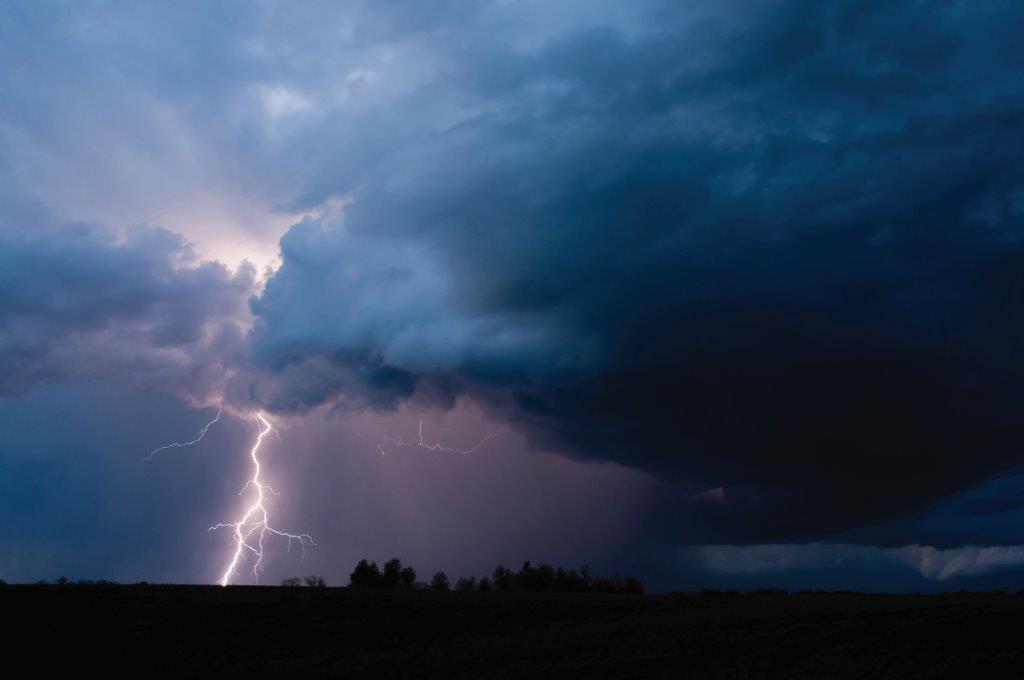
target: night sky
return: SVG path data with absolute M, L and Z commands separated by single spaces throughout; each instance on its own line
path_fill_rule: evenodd
M 340 586 L 357 560 L 401 557 L 422 573 L 481 574 L 528 560 L 639 574 L 652 590 L 716 587 L 852 588 L 902 591 L 1024 585 L 1024 40 L 1024 5 L 1017 0 L 640 0 L 225 2 L 5 2 L 0 13 L 0 578 L 15 582 L 59 577 L 214 583 L 233 551 L 231 532 L 206 530 L 241 514 L 259 411 L 277 427 L 262 452 L 275 527 L 315 538 L 307 553 L 272 538 L 260 582 L 315 572 Z M 202 441 L 145 458 L 158 445 L 191 440 L 220 410 L 224 413 Z M 235 582 L 254 582 L 248 563 Z

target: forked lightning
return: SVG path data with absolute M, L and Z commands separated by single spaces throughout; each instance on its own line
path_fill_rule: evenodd
M 148 461 L 152 460 L 155 455 L 160 452 L 171 448 L 186 447 L 199 443 L 205 436 L 210 427 L 219 421 L 223 408 L 219 405 L 217 413 L 214 419 L 202 427 L 194 440 L 186 442 L 173 443 L 156 448 L 144 459 Z
M 259 412 L 254 415 L 261 428 L 250 454 L 253 467 L 252 475 L 242 488 L 240 495 L 252 488 L 256 497 L 238 521 L 229 523 L 220 523 L 210 527 L 209 532 L 221 528 L 232 528 L 234 545 L 232 557 L 218 582 L 223 586 L 227 586 L 236 575 L 243 559 L 249 553 L 252 557 L 252 572 L 257 581 L 263 564 L 264 542 L 268 534 L 287 539 L 289 550 L 295 540 L 302 546 L 304 556 L 306 547 L 315 543 L 309 534 L 293 534 L 281 531 L 270 525 L 267 494 L 278 495 L 271 486 L 261 479 L 262 468 L 258 454 L 264 439 L 270 432 L 277 432 L 263 413 Z M 222 408 L 218 408 L 217 416 L 202 428 L 193 441 L 175 443 L 159 447 L 149 454 L 144 460 L 151 461 L 157 453 L 171 448 L 195 445 L 202 441 L 211 426 L 218 422 L 222 414 Z
M 257 582 L 263 566 L 264 556 L 264 543 L 268 536 L 276 536 L 287 540 L 289 550 L 295 541 L 299 544 L 305 556 L 305 548 L 316 544 L 309 534 L 295 534 L 279 530 L 270 524 L 269 501 L 268 495 L 279 495 L 261 477 L 262 467 L 259 455 L 260 448 L 268 434 L 277 432 L 263 412 L 257 412 L 254 417 L 260 427 L 256 440 L 249 454 L 252 464 L 252 474 L 241 490 L 239 496 L 249 491 L 253 494 L 252 502 L 237 521 L 217 524 L 210 527 L 209 532 L 224 528 L 232 528 L 234 551 L 219 580 L 220 585 L 227 586 L 237 577 L 242 564 L 248 557 L 251 561 L 251 571 Z M 470 448 L 462 449 L 445 446 L 439 443 L 427 443 L 424 439 L 422 418 L 420 419 L 416 441 L 410 441 L 384 433 L 382 440 L 377 444 L 380 454 L 386 454 L 391 448 L 416 447 L 439 453 L 471 454 L 491 439 L 509 430 L 503 428 L 489 433 Z M 216 417 L 202 428 L 193 441 L 165 445 L 156 449 L 145 459 L 150 461 L 159 452 L 170 448 L 191 446 L 202 441 L 210 427 L 219 421 L 223 410 L 219 408 Z
M 421 417 L 418 424 L 418 433 L 416 441 L 407 441 L 401 437 L 394 437 L 385 432 L 378 446 L 379 453 L 385 454 L 393 447 L 401 448 L 413 446 L 436 452 L 469 455 L 477 450 L 490 439 L 508 431 L 507 428 L 502 428 L 489 433 L 469 449 L 461 449 L 443 446 L 439 443 L 428 444 L 424 441 L 423 428 L 423 421 Z
M 258 412 L 255 417 L 262 427 L 250 452 L 253 468 L 253 474 L 242 490 L 241 494 L 251 487 L 255 490 L 255 499 L 238 521 L 230 523 L 219 523 L 210 527 L 210 531 L 225 528 L 233 528 L 235 548 L 231 559 L 218 582 L 223 586 L 228 585 L 237 574 L 241 561 L 247 553 L 251 554 L 253 577 L 258 579 L 264 556 L 264 541 L 268 534 L 277 536 L 287 539 L 289 550 L 293 542 L 297 541 L 303 549 L 303 556 L 307 545 L 316 545 L 309 534 L 293 534 L 276 529 L 270 525 L 266 493 L 277 495 L 270 486 L 261 481 L 261 465 L 258 454 L 261 445 L 268 434 L 276 431 L 262 412 Z

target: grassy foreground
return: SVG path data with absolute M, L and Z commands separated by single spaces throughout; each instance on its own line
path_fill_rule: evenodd
M 0 610 L 8 627 L 3 644 L 9 660 L 27 661 L 36 672 L 55 666 L 184 675 L 284 672 L 308 676 L 391 677 L 552 677 L 855 678 L 1024 677 L 1024 597 L 994 594 L 909 595 L 819 594 L 574 595 L 257 587 L 34 585 L 0 587 Z

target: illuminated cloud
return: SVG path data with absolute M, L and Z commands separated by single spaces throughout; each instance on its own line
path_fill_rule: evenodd
M 109 231 L 84 224 L 33 230 L 0 229 L 0 393 L 20 393 L 41 382 L 117 376 L 144 387 L 159 387 L 198 403 L 216 398 L 230 372 L 232 361 L 243 346 L 249 321 L 245 303 L 255 289 L 253 269 L 244 266 L 233 273 L 217 263 L 197 260 L 182 237 L 159 228 L 133 227 L 121 240 Z

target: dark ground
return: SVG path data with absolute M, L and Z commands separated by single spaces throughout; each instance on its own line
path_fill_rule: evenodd
M 1024 678 L 1024 596 L 989 594 L 898 596 L 851 594 L 629 596 L 435 592 L 255 587 L 8 585 L 0 588 L 5 667 L 25 660 L 36 673 L 58 665 L 121 671 L 214 675 L 239 672 L 370 677 L 546 677 L 831 678 Z

